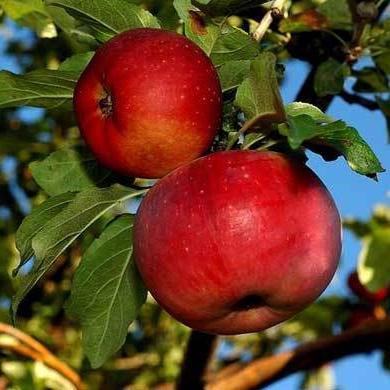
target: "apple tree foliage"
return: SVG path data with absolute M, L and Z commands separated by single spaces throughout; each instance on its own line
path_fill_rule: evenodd
M 166 28 L 184 34 L 203 49 L 217 68 L 224 94 L 224 116 L 223 125 L 214 143 L 214 150 L 234 149 L 279 150 L 305 157 L 306 149 L 318 154 L 328 161 L 343 158 L 347 168 L 375 180 L 384 169 L 374 152 L 356 129 L 340 118 L 334 118 L 324 113 L 334 95 L 372 110 L 380 110 L 387 120 L 390 135 L 390 20 L 384 1 L 310 0 L 285 1 L 281 18 L 276 18 L 259 44 L 251 36 L 271 5 L 261 0 L 173 0 L 0 0 L 2 28 L 6 29 L 12 21 L 35 32 L 33 43 L 27 48 L 21 40 L 9 41 L 7 50 L 17 61 L 21 72 L 0 71 L 0 156 L 3 162 L 0 179 L 1 203 L 6 215 L 0 218 L 0 276 L 3 286 L 0 293 L 6 310 L 9 300 L 13 320 L 28 333 L 46 341 L 60 356 L 78 369 L 91 387 L 116 388 L 116 384 L 133 383 L 145 386 L 174 381 L 177 376 L 188 330 L 165 315 L 147 294 L 132 260 L 132 229 L 135 210 L 150 184 L 139 179 L 119 177 L 101 167 L 80 140 L 72 112 L 73 91 L 79 76 L 99 46 L 122 31 L 140 27 Z M 271 353 L 289 337 L 302 342 L 332 334 L 344 324 L 354 299 L 335 296 L 323 298 L 292 320 L 263 334 L 223 339 L 229 354 L 220 354 L 217 366 L 246 355 L 256 357 Z M 390 252 L 390 208 L 381 204 L 368 221 L 347 219 L 344 224 L 361 239 L 362 247 L 357 263 L 360 280 L 371 291 L 390 285 L 390 267 L 386 261 Z M 53 373 L 44 372 L 40 365 L 7 359 L 0 364 L 6 379 L 20 388 L 24 382 L 42 389 Z M 293 58 L 310 63 L 312 69 L 296 102 L 285 105 L 278 90 Z M 20 108 L 26 106 L 44 108 L 42 118 L 30 123 L 20 119 Z M 330 377 L 326 366 L 305 375 L 305 387 Z M 18 194 L 12 188 L 12 179 L 16 182 L 32 210 L 25 210 Z M 6 173 L 5 160 L 17 162 L 13 174 Z M 345 89 L 346 79 L 353 80 L 352 92 Z M 4 322 L 9 321 L 4 309 L 0 314 Z M 82 333 L 82 349 L 79 344 L 80 328 Z M 356 66 L 361 60 L 366 66 Z

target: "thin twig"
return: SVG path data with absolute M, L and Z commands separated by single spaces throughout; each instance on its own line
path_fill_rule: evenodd
M 252 36 L 257 42 L 260 42 L 265 34 L 269 28 L 275 17 L 276 16 L 280 16 L 281 13 L 285 2 L 287 0 L 274 0 L 269 11 L 265 14 Z
M 5 323 L 0 323 L 0 333 L 6 334 L 12 337 L 19 342 L 16 344 L 0 344 L 0 350 L 3 346 L 6 349 L 41 362 L 45 364 L 58 372 L 75 385 L 76 389 L 81 390 L 85 388 L 79 375 L 65 363 L 61 361 L 39 342 L 25 333 Z
M 378 110 L 380 109 L 379 105 L 375 101 L 367 99 L 361 96 L 355 94 L 351 94 L 345 91 L 342 91 L 339 95 L 344 101 L 350 104 L 357 104 L 369 110 L 373 111 Z

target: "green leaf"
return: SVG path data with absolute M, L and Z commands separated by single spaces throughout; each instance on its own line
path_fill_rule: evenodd
M 147 11 L 141 7 L 133 4 L 125 0 L 107 0 L 91 1 L 69 0 L 47 0 L 47 4 L 60 7 L 66 10 L 69 14 L 89 27 L 98 41 L 105 42 L 121 32 L 133 28 L 147 27 L 158 28 L 160 27 L 159 23 L 155 17 Z
M 387 51 L 382 54 L 375 57 L 375 62 L 376 64 L 385 74 L 390 75 L 390 51 L 388 48 Z
M 306 114 L 301 114 L 303 115 L 288 116 L 288 122 L 287 133 L 281 133 L 288 137 L 288 141 L 292 149 L 298 149 L 302 144 L 305 141 L 313 138 L 319 134 L 323 131 L 322 126 L 317 123 L 312 117 Z M 283 125 L 283 131 L 285 128 Z
M 20 254 L 21 261 L 17 268 L 14 271 L 14 277 L 20 269 L 34 254 L 32 243 L 33 238 L 43 229 L 46 224 L 64 210 L 74 198 L 75 194 L 70 193 L 66 193 L 50 198 L 40 205 L 33 209 L 32 213 L 25 218 L 16 233 L 16 246 Z
M 370 220 L 364 221 L 358 219 L 352 218 L 343 218 L 343 226 L 348 229 L 355 234 L 356 237 L 360 238 L 369 238 L 375 230 L 386 228 L 384 229 L 390 228 L 390 206 L 382 204 L 377 204 L 374 208 L 373 213 Z
M 379 161 L 369 146 L 360 136 L 356 129 L 348 126 L 341 120 L 330 123 L 320 123 L 307 114 L 302 115 L 288 116 L 288 125 L 287 129 L 282 126 L 280 130 L 282 134 L 287 136 L 290 146 L 294 149 L 299 148 L 305 141 L 307 146 L 315 152 L 319 152 L 317 146 L 322 146 L 329 147 L 338 154 L 343 155 L 351 169 L 358 173 L 372 177 L 376 177 L 376 174 L 384 171 Z
M 358 268 L 359 278 L 364 285 L 371 291 L 374 292 L 382 288 L 390 286 L 390 264 L 387 260 L 390 252 L 390 228 L 377 228 L 370 236 L 363 239 L 363 246 L 359 257 Z
M 374 206 L 373 217 L 374 224 L 375 222 L 374 229 L 376 226 L 385 227 L 389 227 L 390 229 L 390 205 L 381 204 L 378 204 Z
M 52 196 L 67 192 L 80 191 L 90 187 L 97 186 L 105 181 L 109 177 L 110 172 L 100 166 L 94 156 L 88 150 L 81 148 L 73 149 L 64 149 L 56 151 L 51 154 L 42 161 L 30 163 L 30 166 L 34 179 L 48 194 Z
M 235 105 L 239 107 L 244 113 L 247 121 L 247 125 L 252 126 L 261 122 L 266 126 L 270 122 L 280 122 L 285 120 L 285 114 L 279 90 L 275 68 L 276 64 L 276 58 L 271 52 L 266 52 L 259 55 L 256 59 L 251 62 L 249 77 L 245 79 L 238 89 L 236 94 Z
M 56 29 L 52 23 L 52 19 L 46 10 L 42 0 L 0 0 L 0 6 L 4 11 L 8 17 L 14 20 L 21 25 L 28 27 L 36 31 L 40 37 L 50 38 L 57 35 Z
M 146 299 L 147 292 L 139 275 L 132 257 L 133 249 L 132 240 L 133 218 L 128 215 L 124 215 L 112 222 L 87 250 L 74 277 L 69 305 L 67 307 L 70 314 L 81 321 L 83 337 L 83 348 L 90 361 L 93 368 L 99 367 L 114 353 L 123 345 L 130 325 L 137 316 L 140 308 Z
M 307 371 L 305 372 L 301 383 L 299 387 L 302 390 L 325 389 L 336 389 L 335 382 L 335 377 L 334 368 L 329 364 L 327 365 L 323 365 L 313 370 Z
M 269 0 L 258 0 L 260 1 L 252 0 L 198 0 L 193 3 L 204 12 L 211 15 L 216 16 L 227 15 L 231 15 L 241 11 L 250 9 L 258 7 L 262 4 L 267 2 Z
M 321 3 L 317 10 L 323 15 L 324 15 L 329 22 L 331 29 L 338 29 L 351 30 L 353 27 L 353 20 L 351 10 L 349 5 L 348 0 L 327 0 Z
M 249 76 L 250 66 L 251 60 L 238 60 L 236 61 L 230 61 L 222 65 L 218 70 L 218 72 L 223 92 L 225 92 L 236 88 L 242 83 L 245 78 Z
M 343 227 L 346 228 L 352 232 L 356 237 L 361 238 L 370 234 L 371 232 L 371 228 L 369 224 L 360 220 L 353 218 L 344 218 L 343 221 Z
M 282 19 L 279 25 L 279 31 L 283 33 L 292 32 L 303 32 L 315 30 L 323 30 L 329 28 L 329 23 L 326 17 L 314 9 L 309 9 L 297 14 L 291 15 L 288 18 Z
M 0 108 L 16 107 L 21 106 L 28 106 L 41 107 L 49 109 L 60 108 L 63 110 L 72 110 L 73 91 L 77 81 L 77 74 L 70 72 L 47 70 L 37 70 L 23 75 L 18 75 L 5 71 L 0 71 Z
M 200 46 L 211 59 L 216 67 L 220 66 L 230 61 L 243 60 L 249 60 L 255 58 L 259 53 L 259 46 L 249 35 L 242 30 L 225 24 L 221 26 L 215 24 L 211 21 L 209 21 L 201 32 L 194 28 L 190 21 L 186 23 L 185 31 L 186 36 Z
M 192 10 L 196 11 L 196 7 L 192 6 L 191 0 L 173 0 L 173 5 L 177 13 L 182 20 L 186 22 L 188 19 L 190 15 L 189 11 Z
M 386 100 L 383 99 L 379 97 L 377 97 L 376 100 L 380 108 L 386 119 L 387 127 L 388 138 L 388 142 L 390 142 L 390 99 Z
M 363 93 L 366 92 L 370 93 L 379 92 L 389 92 L 389 84 L 387 79 L 385 75 L 380 71 L 376 68 L 372 67 L 366 67 L 358 71 L 354 71 L 353 75 L 357 78 L 356 82 L 353 87 L 354 91 Z
M 67 207 L 48 222 L 36 236 L 32 240 L 32 247 L 36 257 L 33 269 L 27 276 L 22 279 L 20 288 L 13 297 L 12 304 L 12 314 L 14 318 L 18 307 L 24 297 L 45 274 L 55 262 L 60 255 L 91 225 L 108 211 L 118 205 L 119 203 L 140 195 L 146 190 L 135 190 L 117 185 L 111 187 L 103 189 L 95 188 L 89 189 L 79 193 Z
M 67 59 L 63 62 L 60 65 L 58 70 L 63 71 L 72 72 L 78 75 L 80 75 L 84 70 L 91 60 L 93 56 L 96 53 L 89 51 L 91 52 L 80 53 L 72 56 Z
M 314 90 L 318 96 L 334 95 L 340 93 L 343 88 L 345 78 L 349 75 L 350 71 L 349 67 L 345 63 L 341 63 L 334 59 L 332 57 L 326 61 L 320 64 L 316 72 L 314 80 Z
M 250 147 L 257 143 L 265 138 L 264 134 L 260 133 L 250 133 L 246 135 L 242 144 L 241 147 L 242 150 L 250 149 Z
M 335 121 L 331 117 L 325 114 L 317 107 L 311 104 L 303 102 L 294 102 L 285 106 L 286 115 L 290 116 L 307 115 L 317 122 L 322 123 L 329 123 Z
M 98 45 L 98 43 L 87 26 L 83 26 L 70 15 L 63 9 L 56 6 L 47 5 L 46 8 L 47 12 L 49 13 L 55 24 L 57 26 L 72 40 L 72 46 L 74 46 L 76 51 L 85 51 L 87 45 L 87 48 L 96 48 Z

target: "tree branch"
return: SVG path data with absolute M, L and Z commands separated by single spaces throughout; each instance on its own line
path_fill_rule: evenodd
M 351 94 L 345 91 L 343 91 L 337 96 L 339 96 L 346 102 L 350 104 L 357 104 L 369 110 L 373 111 L 378 110 L 380 109 L 378 104 L 374 101 L 365 98 L 355 94 Z
M 300 346 L 294 350 L 285 352 L 265 358 L 261 358 L 256 360 L 244 367 L 239 371 L 214 382 L 209 383 L 206 387 L 207 390 L 246 390 L 253 389 L 270 384 L 293 373 L 303 370 L 314 369 L 328 362 L 351 355 L 369 352 L 375 349 L 386 349 L 390 347 L 390 318 L 383 320 L 373 320 L 359 327 L 344 332 L 338 335 L 325 338 L 312 342 Z
M 206 334 L 193 330 L 190 336 L 182 365 L 181 373 L 178 381 L 176 387 L 177 390 L 202 390 L 204 387 L 204 378 L 207 368 L 209 362 L 216 345 L 217 336 Z
M 275 18 L 276 17 L 280 16 L 282 10 L 285 2 L 285 0 L 274 0 L 269 11 L 265 14 L 252 36 L 257 42 L 260 42 Z
M 58 372 L 75 385 L 76 389 L 80 390 L 84 389 L 84 386 L 79 375 L 66 364 L 61 361 L 39 342 L 25 333 L 5 323 L 0 323 L 0 333 L 6 334 L 16 340 L 16 343 L 0 343 L 0 349 L 4 349 L 30 358 L 34 360 L 40 361 Z

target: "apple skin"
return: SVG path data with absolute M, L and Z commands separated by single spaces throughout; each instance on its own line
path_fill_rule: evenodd
M 377 304 L 381 302 L 387 298 L 390 294 L 390 288 L 383 288 L 378 290 L 374 292 L 371 292 L 360 282 L 357 271 L 350 273 L 347 282 L 350 289 L 357 297 L 366 302 L 373 305 Z
M 222 93 L 217 73 L 210 60 L 203 51 L 186 37 L 169 31 L 147 28 L 128 30 L 118 35 L 99 48 L 77 83 L 74 96 L 74 109 L 81 133 L 85 141 L 102 165 L 122 175 L 147 178 L 156 178 L 161 177 L 175 168 L 200 156 L 209 148 L 220 126 L 222 111 Z
M 142 202 L 136 218 L 134 234 L 134 250 L 137 266 L 150 292 L 160 305 L 176 319 L 192 328 L 208 333 L 229 335 L 261 331 L 289 318 L 314 301 L 329 283 L 337 267 L 341 249 L 341 232 L 340 217 L 330 194 L 316 175 L 302 163 L 275 152 L 230 151 L 215 153 L 179 168 L 162 179 L 151 189 Z

